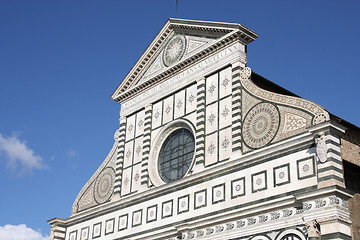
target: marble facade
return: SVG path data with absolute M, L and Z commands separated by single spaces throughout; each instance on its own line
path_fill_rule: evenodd
M 72 208 L 72 215 L 66 219 L 55 218 L 48 221 L 52 227 L 50 239 L 80 240 L 97 239 L 218 239 L 276 240 L 295 239 L 351 239 L 349 214 L 347 201 L 352 195 L 345 189 L 340 144 L 341 136 L 345 133 L 346 127 L 332 120 L 331 115 L 323 108 L 315 103 L 289 94 L 262 88 L 255 84 L 256 75 L 248 66 L 246 55 L 246 46 L 258 37 L 256 33 L 240 24 L 173 19 L 169 20 L 113 94 L 112 98 L 121 104 L 119 129 L 114 133 L 114 144 L 108 156 L 78 194 Z M 165 141 L 176 129 L 186 129 L 194 136 L 195 144 L 192 160 L 182 178 L 166 183 L 159 173 L 159 155 Z

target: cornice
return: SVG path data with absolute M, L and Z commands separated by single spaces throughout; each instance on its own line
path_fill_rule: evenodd
M 120 84 L 114 92 L 111 97 L 115 100 L 116 100 L 116 96 L 120 94 L 129 88 L 139 75 L 149 62 L 150 58 L 156 53 L 158 49 L 162 47 L 165 41 L 168 37 L 173 31 L 169 26 L 170 25 L 169 20 L 158 34 L 159 37 L 154 39 L 147 48 L 144 53 L 139 59 L 137 62 L 129 72 L 125 78 Z

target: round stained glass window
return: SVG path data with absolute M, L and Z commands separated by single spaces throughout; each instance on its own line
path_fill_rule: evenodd
M 159 158 L 158 167 L 160 175 L 163 181 L 167 183 L 177 180 L 185 176 L 190 167 L 194 154 L 195 144 L 194 135 L 188 130 L 183 128 L 175 131 L 170 134 L 166 139 L 162 146 L 159 154 Z

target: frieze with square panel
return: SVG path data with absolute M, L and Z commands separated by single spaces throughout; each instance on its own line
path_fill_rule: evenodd
M 224 183 L 217 184 L 222 178 L 212 180 L 211 182 L 205 183 L 207 187 L 201 190 L 194 186 L 194 192 L 175 198 L 177 209 L 173 208 L 174 199 L 162 201 L 161 208 L 161 220 L 157 216 L 158 204 L 150 204 L 146 207 L 146 203 L 142 203 L 143 207 L 135 211 L 129 212 L 125 214 L 120 209 L 118 221 L 118 231 L 125 231 L 128 227 L 128 214 L 131 213 L 132 215 L 130 228 L 148 224 L 166 219 L 170 221 L 174 221 L 178 215 L 189 213 L 191 214 L 201 208 L 204 213 L 211 211 L 211 208 L 216 207 L 220 202 L 229 201 L 229 205 L 237 198 L 245 198 L 241 201 L 247 202 L 249 199 L 254 200 L 253 196 L 259 191 L 273 191 L 275 187 L 281 186 L 285 182 L 279 182 L 279 179 L 290 179 L 290 174 L 276 180 L 275 175 L 270 178 L 279 184 L 273 186 L 266 183 L 269 182 L 267 171 L 261 169 L 265 169 L 269 165 L 275 165 L 286 160 L 292 162 L 273 167 L 273 174 L 280 176 L 283 171 L 289 171 L 290 166 L 302 166 L 313 161 L 314 157 L 302 158 L 299 160 L 290 156 L 269 161 L 265 161 L 262 164 L 228 174 Z M 285 209 L 279 212 L 270 213 L 244 219 L 246 225 L 250 226 L 280 218 L 292 216 L 298 212 L 291 209 Z M 215 233 L 220 233 L 224 231 L 230 230 L 242 224 L 243 219 L 241 221 L 226 223 L 212 228 Z M 319 201 L 312 206 L 314 208 L 323 207 L 328 203 Z M 251 192 L 246 193 L 246 181 L 250 181 L 252 187 Z M 294 189 L 300 186 L 295 183 L 289 182 Z M 207 204 L 209 190 L 212 204 Z M 206 229 L 199 231 L 200 236 L 202 231 L 206 235 Z M 298 179 L 298 181 L 305 181 L 309 178 Z M 229 189 L 229 197 L 227 197 L 226 189 Z M 278 189 L 279 194 L 286 190 Z M 142 212 L 146 213 L 144 221 Z M 166 196 L 161 196 L 161 199 L 166 199 Z M 303 154 L 309 150 L 302 150 Z M 299 157 L 299 153 L 292 153 Z M 153 198 L 152 203 L 158 201 Z M 105 229 L 108 223 L 105 220 Z M 150 214 L 152 210 L 155 214 Z M 195 237 L 198 232 L 194 232 Z M 186 188 L 184 191 L 189 192 Z
M 158 209 L 157 205 L 152 205 L 154 206 L 147 207 L 146 222 L 147 223 L 153 222 L 157 220 L 157 213 L 158 213 L 157 209 Z
M 89 238 L 89 231 L 90 227 L 88 226 L 89 227 L 85 227 L 81 229 L 81 233 L 80 240 L 88 240 Z
M 224 184 L 220 184 L 213 187 L 212 188 L 212 203 L 214 204 L 225 201 L 225 182 Z
M 264 171 L 260 171 L 262 172 L 255 173 L 251 175 L 251 180 L 252 192 L 254 193 L 260 191 L 266 190 L 267 188 L 267 172 L 266 170 Z
M 142 215 L 143 211 L 141 208 L 140 210 L 134 211 L 132 214 L 132 227 L 136 227 L 141 225 L 142 223 Z
M 69 234 L 69 240 L 76 240 L 77 238 L 77 230 L 73 231 Z
M 303 159 L 297 161 L 297 171 L 298 179 L 302 179 L 301 180 L 308 178 L 313 177 L 316 175 L 315 172 L 315 161 L 314 157 L 312 157 Z
M 98 238 L 101 237 L 101 230 L 102 222 L 100 222 L 93 225 L 93 229 L 92 233 L 93 232 L 92 236 L 93 240 L 94 238 Z
M 231 198 L 233 199 L 239 197 L 241 197 L 245 195 L 245 177 L 243 177 L 241 178 L 235 179 L 231 181 Z
M 124 215 L 119 216 L 118 225 L 118 231 L 120 231 L 124 230 L 128 228 L 128 214 L 124 214 Z
M 274 168 L 273 170 L 274 186 L 279 186 L 290 183 L 290 166 L 289 164 L 285 164 Z
M 165 218 L 173 216 L 173 199 L 166 201 L 162 203 L 162 218 Z
M 115 218 L 110 219 L 106 220 L 105 225 L 105 235 L 111 234 L 114 233 L 115 223 Z
M 190 198 L 189 194 L 178 198 L 177 211 L 178 214 L 184 213 L 189 211 L 189 206 L 190 208 L 189 204 Z
M 203 208 L 201 207 L 206 207 L 207 205 L 207 189 L 203 189 L 205 190 L 198 191 L 194 193 L 194 209 Z

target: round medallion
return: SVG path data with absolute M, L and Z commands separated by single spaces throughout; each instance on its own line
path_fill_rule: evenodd
M 259 148 L 264 146 L 272 140 L 276 134 L 279 127 L 279 113 L 276 107 L 269 103 L 260 103 L 251 109 L 247 114 L 244 120 L 243 127 L 243 135 L 244 141 L 246 145 L 252 148 Z
M 185 51 L 186 45 L 186 38 L 182 35 L 175 35 L 167 44 L 164 50 L 163 55 L 163 61 L 164 65 L 168 67 L 177 61 L 180 60 L 183 55 Z
M 103 203 L 107 201 L 109 199 L 113 192 L 114 188 L 115 176 L 115 172 L 112 168 L 108 167 L 103 170 L 98 177 L 95 183 L 94 192 L 94 196 L 97 203 Z
M 309 171 L 310 168 L 308 164 L 304 164 L 306 165 L 303 165 L 303 171 L 305 172 Z

